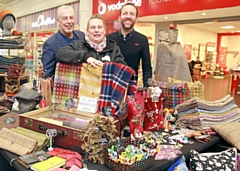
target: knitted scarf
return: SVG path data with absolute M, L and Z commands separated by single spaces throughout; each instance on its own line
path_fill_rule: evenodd
M 106 37 L 103 38 L 102 42 L 98 44 L 91 41 L 88 36 L 85 36 L 85 39 L 88 44 L 94 49 L 98 52 L 102 52 L 103 50 L 106 46 Z

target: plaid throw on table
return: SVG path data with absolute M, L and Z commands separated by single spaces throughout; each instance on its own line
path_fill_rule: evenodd
M 52 102 L 58 106 L 60 108 L 65 108 L 67 100 L 71 99 L 70 102 L 71 100 L 73 106 L 71 107 L 77 108 L 78 94 L 79 91 L 80 77 L 82 65 L 80 64 L 70 64 L 62 63 L 58 62 L 56 66 L 55 76 L 54 83 L 53 93 L 52 98 Z

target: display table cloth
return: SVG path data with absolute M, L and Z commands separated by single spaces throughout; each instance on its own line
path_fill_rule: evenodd
M 183 154 L 188 161 L 189 157 L 189 151 L 192 149 L 194 149 L 199 152 L 203 152 L 202 151 L 207 149 L 224 140 L 219 136 L 217 135 L 213 136 L 212 136 L 210 141 L 205 144 L 198 142 L 192 139 L 190 140 L 194 142 L 194 144 L 190 145 L 184 145 L 182 149 Z M 145 171 L 164 171 L 168 169 L 178 158 L 173 159 L 175 160 L 155 160 L 153 166 Z M 111 171 L 105 165 L 95 164 L 85 161 L 85 162 L 87 165 L 88 169 L 96 169 L 99 171 Z M 10 161 L 18 156 L 10 152 L 4 150 L 0 150 L 0 152 L 7 161 L 9 164 L 10 162 Z M 30 169 L 27 169 L 15 160 L 12 163 L 13 167 L 18 171 L 30 171 Z M 0 169 L 1 171 L 1 167 L 0 165 Z

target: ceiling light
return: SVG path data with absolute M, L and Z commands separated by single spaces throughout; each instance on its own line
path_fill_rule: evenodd
M 204 22 L 204 24 L 213 24 L 215 22 Z
M 202 13 L 203 16 L 207 15 L 205 14 L 207 13 Z
M 167 15 L 165 18 L 164 16 L 164 19 L 168 19 Z
M 233 26 L 222 26 L 219 28 L 226 29 L 231 29 L 236 27 Z

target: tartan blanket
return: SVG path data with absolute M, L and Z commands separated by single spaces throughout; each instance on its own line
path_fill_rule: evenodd
M 101 113 L 106 107 L 111 106 L 112 108 L 112 114 L 119 117 L 120 115 L 120 109 L 119 107 L 120 103 L 123 99 L 125 92 L 128 91 L 127 94 L 129 95 L 133 95 L 136 91 L 136 83 L 137 85 L 136 79 L 136 75 L 134 70 L 128 66 L 113 62 L 105 62 L 103 67 L 102 76 L 102 83 L 99 102 L 99 107 L 98 109 Z

